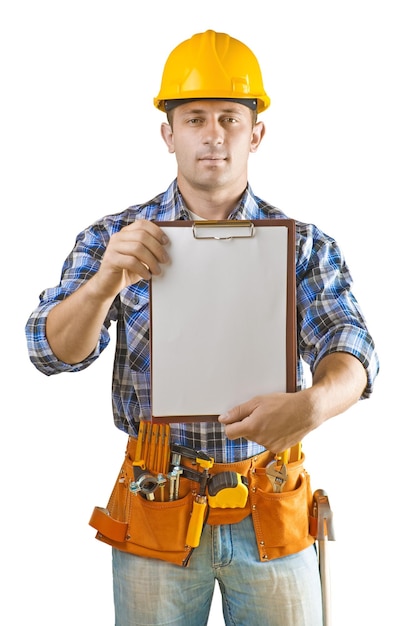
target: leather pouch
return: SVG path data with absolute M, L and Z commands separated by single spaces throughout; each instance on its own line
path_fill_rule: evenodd
M 192 508 L 193 498 L 192 490 L 194 483 L 185 480 L 181 481 L 181 486 L 178 500 L 172 501 L 150 501 L 138 494 L 133 494 L 128 487 L 134 478 L 133 469 L 133 455 L 128 444 L 126 456 L 118 477 L 115 484 L 106 509 L 95 507 L 89 523 L 98 531 L 96 538 L 120 550 L 140 556 L 159 559 L 185 566 L 193 549 L 186 546 L 186 535 Z
M 195 493 L 198 489 L 198 484 L 185 479 L 180 481 L 179 499 L 172 501 L 150 501 L 138 494 L 133 494 L 128 487 L 134 478 L 133 463 L 135 452 L 135 440 L 129 440 L 126 455 L 106 508 L 95 507 L 89 524 L 97 530 L 96 538 L 120 550 L 140 556 L 159 559 L 179 565 L 186 566 L 193 550 L 186 545 L 186 537 Z M 274 493 L 266 471 L 266 465 L 274 456 L 270 453 L 266 453 L 232 465 L 218 465 L 213 468 L 215 472 L 231 468 L 248 477 L 249 493 L 247 505 L 242 509 L 209 509 L 208 524 L 224 524 L 237 523 L 251 513 L 261 562 L 300 551 L 313 543 L 314 539 L 309 533 L 309 514 L 311 510 L 312 500 L 309 477 L 303 467 L 304 455 L 299 462 L 287 464 L 288 477 L 282 493 Z
M 312 507 L 312 495 L 309 475 L 304 468 L 304 454 L 299 461 L 287 464 L 288 478 L 281 493 L 274 492 L 265 468 L 257 468 L 250 476 L 250 500 L 252 516 L 258 547 L 260 559 L 266 561 L 301 551 L 314 543 L 314 539 L 309 532 L 309 518 Z

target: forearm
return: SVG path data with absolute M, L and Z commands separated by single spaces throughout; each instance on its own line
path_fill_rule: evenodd
M 68 364 L 77 364 L 87 358 L 95 349 L 105 319 L 114 299 L 120 291 L 142 279 L 147 280 L 153 275 L 161 273 L 160 264 L 168 262 L 169 258 L 165 250 L 168 239 L 158 225 L 146 220 L 137 220 L 111 236 L 97 273 L 86 283 L 51 310 L 46 323 L 46 334 L 49 345 L 57 358 Z
M 304 391 L 310 396 L 311 410 L 311 418 L 313 422 L 313 429 L 328 419 L 345 411 L 359 400 L 367 383 L 366 372 L 361 362 L 351 354 L 343 352 L 334 352 L 324 357 L 318 364 L 314 374 L 311 388 Z
M 227 437 L 231 439 L 242 437 L 255 441 L 274 452 L 286 449 L 298 442 L 302 441 L 307 434 L 317 428 L 328 419 L 345 411 L 359 399 L 367 381 L 365 369 L 359 360 L 349 353 L 337 352 L 325 356 L 319 363 L 314 374 L 312 386 L 296 393 L 273 393 L 256 397 L 231 409 L 219 417 L 219 421 L 225 425 Z
M 52 309 L 48 316 L 46 324 L 46 333 L 49 345 L 57 358 L 62 361 L 69 364 L 80 363 L 93 352 L 97 344 L 103 324 L 115 296 L 104 297 L 97 289 L 97 279 L 94 275 L 90 280 Z

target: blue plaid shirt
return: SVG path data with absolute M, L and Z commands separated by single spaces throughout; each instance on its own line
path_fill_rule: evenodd
M 141 281 L 125 289 L 118 295 L 108 313 L 95 351 L 84 361 L 75 365 L 66 364 L 55 357 L 46 339 L 45 327 L 48 313 L 58 303 L 72 293 L 97 272 L 110 237 L 120 229 L 138 219 L 155 221 L 170 220 L 190 220 L 190 215 L 183 201 L 175 180 L 166 191 L 147 203 L 133 206 L 122 212 L 100 219 L 78 235 L 74 248 L 65 261 L 59 285 L 45 290 L 41 295 L 39 305 L 27 321 L 26 332 L 30 359 L 37 368 L 46 375 L 78 371 L 90 366 L 110 342 L 108 330 L 112 322 L 117 322 L 117 343 L 115 355 L 112 388 L 113 415 L 116 426 L 133 437 L 137 435 L 139 420 L 150 418 L 150 367 L 148 282 Z M 368 382 L 363 397 L 369 397 L 379 367 L 378 358 L 363 316 L 351 291 L 351 277 L 342 254 L 336 242 L 313 225 L 296 222 L 296 264 L 298 343 L 297 385 L 300 390 L 305 386 L 302 360 L 314 371 L 316 365 L 325 355 L 337 351 L 350 353 L 359 359 L 367 371 Z M 216 422 L 205 423 L 171 424 L 172 438 L 181 444 L 204 450 L 219 462 L 233 462 L 252 456 L 263 450 L 262 446 L 245 439 L 231 441 L 225 437 L 224 426 Z M 229 219 L 280 219 L 288 217 L 282 212 L 256 197 L 248 186 L 239 203 L 230 215 Z

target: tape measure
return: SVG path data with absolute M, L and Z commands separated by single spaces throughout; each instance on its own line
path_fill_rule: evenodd
M 207 489 L 209 506 L 213 508 L 244 508 L 246 504 L 248 495 L 248 484 L 247 479 L 236 472 L 230 471 L 225 471 L 211 477 L 208 482 L 208 487 Z

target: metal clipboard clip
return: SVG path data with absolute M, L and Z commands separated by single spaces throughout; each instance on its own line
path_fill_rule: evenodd
M 243 220 L 222 220 L 216 221 L 204 220 L 204 221 L 193 223 L 193 235 L 195 239 L 199 239 L 230 240 L 236 238 L 249 238 L 254 236 L 255 232 L 255 226 L 251 221 Z M 214 234 L 214 230 L 217 232 Z

